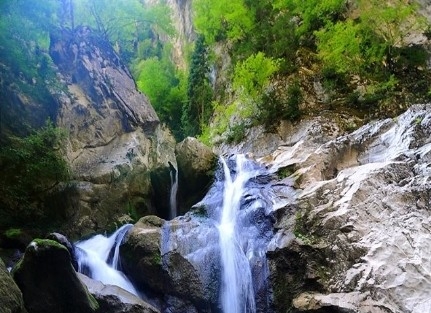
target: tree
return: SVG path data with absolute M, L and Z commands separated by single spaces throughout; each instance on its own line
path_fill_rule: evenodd
M 318 44 L 317 44 L 319 56 L 322 60 L 326 67 L 333 69 L 338 73 L 343 74 L 359 74 L 365 62 L 365 57 L 362 50 L 361 50 L 364 45 L 364 39 L 360 29 L 360 25 L 356 24 L 352 19 L 345 22 L 329 23 L 325 27 L 315 33 Z
M 347 2 L 346 0 L 309 0 L 305 1 L 301 0 L 275 0 L 274 7 L 283 10 L 287 10 L 294 16 L 299 18 L 295 31 L 298 39 L 300 39 L 302 43 L 307 46 L 313 46 L 314 40 L 313 32 L 325 26 L 329 21 L 337 21 L 345 11 Z
M 195 48 L 191 60 L 190 71 L 188 79 L 187 92 L 187 102 L 184 104 L 182 114 L 182 121 L 184 133 L 185 136 L 195 136 L 201 133 L 202 129 L 202 126 L 208 123 L 212 114 L 211 102 L 213 94 L 209 78 L 208 52 L 203 36 L 200 36 L 195 43 Z
M 251 12 L 247 10 L 243 0 L 220 0 L 216 1 L 210 0 L 193 0 L 194 24 L 197 30 L 206 40 L 208 44 L 211 44 L 222 39 L 226 39 L 233 42 L 237 41 L 243 38 L 247 32 L 252 28 L 252 19 Z
M 99 34 L 111 42 L 112 45 L 118 47 L 118 51 L 126 62 L 132 62 L 136 54 L 140 42 L 149 38 L 156 40 L 158 36 L 163 35 L 171 36 L 176 32 L 171 21 L 171 9 L 166 5 L 161 4 L 144 6 L 140 0 L 119 0 L 115 1 L 107 0 L 75 0 L 75 8 L 76 24 L 81 25 L 88 25 L 95 29 Z
M 157 57 L 153 57 L 143 60 L 135 67 L 138 89 L 145 93 L 149 98 L 161 121 L 167 124 L 178 141 L 182 139 L 181 118 L 182 107 L 186 97 L 186 84 L 184 75 L 178 69 L 177 71 L 168 56 L 166 51 L 161 60 Z
M 417 5 L 404 0 L 393 0 L 387 3 L 377 0 L 359 0 L 358 5 L 360 16 L 360 23 L 364 33 L 372 33 L 375 37 L 379 38 L 380 49 L 385 51 L 384 59 L 379 61 L 387 63 L 389 67 L 393 67 L 397 61 L 402 48 L 407 47 L 410 43 L 407 41 L 410 35 L 419 35 L 426 32 L 428 28 L 428 24 L 424 16 L 420 15 L 417 10 Z

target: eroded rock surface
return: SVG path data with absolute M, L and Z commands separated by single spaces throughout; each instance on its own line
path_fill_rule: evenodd
M 75 181 L 69 188 L 70 206 L 68 235 L 84 235 L 103 229 L 112 228 L 117 220 L 125 214 L 143 215 L 167 210 L 168 202 L 159 204 L 152 201 L 156 190 L 158 199 L 169 198 L 169 161 L 176 169 L 176 162 L 174 153 L 175 141 L 168 131 L 161 126 L 158 118 L 147 97 L 138 91 L 131 75 L 110 44 L 94 34 L 88 27 L 78 27 L 74 32 L 63 30 L 51 33 L 50 55 L 59 69 L 59 78 L 66 90 L 55 95 L 59 103 L 59 111 L 56 124 L 68 131 L 67 156 Z M 154 187 L 159 181 L 166 182 L 166 188 Z
M 293 308 L 302 312 L 389 312 L 394 313 L 409 312 L 416 313 L 429 311 L 431 304 L 430 264 L 431 242 L 430 180 L 431 148 L 431 105 L 416 105 L 396 119 L 389 119 L 368 124 L 354 132 L 319 145 L 308 145 L 301 141 L 289 146 L 281 147 L 264 160 L 275 169 L 289 168 L 298 188 L 295 201 L 276 210 L 278 232 L 271 243 L 269 254 L 276 309 L 281 312 Z
M 162 303 L 163 308 L 169 307 L 170 312 L 211 312 L 210 305 L 217 305 L 218 285 L 214 283 L 215 277 L 210 281 L 210 275 L 217 273 L 214 263 L 218 263 L 218 257 L 208 253 L 206 263 L 197 257 L 202 250 L 211 250 L 217 247 L 217 230 L 212 226 L 205 227 L 205 222 L 201 223 L 197 220 L 190 217 L 179 217 L 169 223 L 154 216 L 148 216 L 141 219 L 134 226 L 127 235 L 123 244 L 120 248 L 124 270 L 135 284 L 144 290 L 151 291 Z M 187 239 L 170 238 L 180 234 L 188 235 Z

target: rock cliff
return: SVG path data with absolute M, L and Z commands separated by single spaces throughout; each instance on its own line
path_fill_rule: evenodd
M 50 54 L 59 71 L 58 76 L 64 87 L 63 91 L 54 94 L 59 104 L 57 125 L 67 130 L 69 134 L 66 156 L 76 181 L 69 186 L 72 204 L 68 213 L 70 218 L 69 231 L 80 235 L 100 229 L 105 229 L 117 219 L 126 213 L 138 215 L 151 213 L 163 215 L 168 213 L 169 200 L 169 162 L 176 168 L 174 151 L 175 143 L 169 132 L 160 125 L 159 120 L 147 97 L 138 91 L 130 73 L 108 42 L 93 34 L 90 28 L 80 27 L 74 31 L 60 30 L 51 34 Z M 151 201 L 156 192 L 160 201 L 156 202 Z M 156 190 L 154 185 L 163 186 Z
M 287 174 L 296 181 L 297 191 L 294 200 L 287 205 L 280 203 L 275 213 L 277 233 L 271 243 L 268 253 L 276 312 L 291 310 L 295 312 L 426 312 L 431 307 L 429 278 L 430 228 L 430 156 L 431 146 L 430 137 L 431 105 L 416 105 L 397 118 L 378 121 L 364 126 L 353 133 L 331 139 L 337 132 L 321 130 L 321 136 L 308 137 L 317 128 L 305 127 L 302 135 L 280 147 L 272 154 L 262 159 L 269 166 Z

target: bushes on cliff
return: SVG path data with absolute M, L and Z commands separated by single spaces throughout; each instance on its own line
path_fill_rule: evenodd
M 36 222 L 33 220 L 44 213 L 38 210 L 40 208 L 37 204 L 43 197 L 43 195 L 60 182 L 65 181 L 69 178 L 69 170 L 66 162 L 62 157 L 60 151 L 61 144 L 65 137 L 65 133 L 54 126 L 52 122 L 48 121 L 44 127 L 28 136 L 23 138 L 11 137 L 7 143 L 2 145 L 0 149 L 0 171 L 2 174 L 2 179 L 0 183 L 0 214 L 1 226 L 5 226 L 10 222 L 16 222 L 20 223 L 31 222 Z

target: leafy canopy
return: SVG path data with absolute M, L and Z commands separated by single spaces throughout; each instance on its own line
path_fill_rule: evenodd
M 213 43 L 221 39 L 225 39 L 233 42 L 238 41 L 243 38 L 246 33 L 252 29 L 252 17 L 246 7 L 243 0 L 220 0 L 216 1 L 210 0 L 193 0 L 194 24 L 198 32 L 205 37 L 208 43 Z

